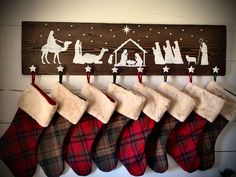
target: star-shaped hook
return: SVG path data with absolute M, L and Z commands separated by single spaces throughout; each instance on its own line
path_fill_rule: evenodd
M 58 72 L 63 72 L 64 69 L 65 68 L 60 65 L 58 68 L 57 66 Z
M 195 68 L 191 66 L 188 68 L 189 73 L 194 73 Z
M 143 68 L 140 66 L 137 68 L 138 72 L 143 73 L 144 68 Z
M 36 72 L 36 67 L 33 65 L 32 65 L 29 67 L 30 71 L 31 72 Z
M 218 73 L 220 69 L 216 66 L 213 68 L 212 67 L 213 73 Z
M 167 66 L 166 66 L 162 68 L 164 73 L 168 73 L 170 68 Z
M 91 72 L 91 68 L 92 69 L 89 65 L 85 67 L 86 72 Z
M 112 69 L 112 73 L 117 73 L 118 72 L 118 68 L 114 66 Z

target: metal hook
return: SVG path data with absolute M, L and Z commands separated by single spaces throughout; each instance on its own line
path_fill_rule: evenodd
M 213 76 L 215 82 L 217 79 L 218 74 L 220 69 L 216 66 L 213 68 L 212 67 L 213 72 Z
M 166 66 L 161 69 L 163 69 L 164 77 L 164 82 L 167 82 L 167 78 L 168 74 L 170 68 L 167 66 Z
M 114 66 L 112 69 L 113 77 L 113 83 L 116 84 L 116 78 L 118 70 L 118 68 Z
M 36 72 L 36 67 L 33 65 L 32 64 L 29 68 L 31 73 L 32 78 L 31 76 L 31 81 L 34 86 L 35 82 L 35 78 Z
M 63 73 L 64 67 L 63 67 L 60 65 L 61 66 L 57 67 L 59 75 L 59 83 L 63 84 L 62 83 Z

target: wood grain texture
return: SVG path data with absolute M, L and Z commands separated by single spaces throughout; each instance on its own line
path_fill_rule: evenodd
M 118 73 L 121 75 L 137 75 L 137 61 L 135 58 L 135 52 L 139 55 L 142 60 L 142 65 L 144 68 L 144 75 L 163 75 L 163 66 L 167 65 L 170 69 L 168 75 L 188 75 L 188 62 L 185 55 L 196 58 L 190 64 L 194 66 L 195 70 L 194 74 L 199 75 L 212 75 L 212 68 L 216 66 L 220 67 L 219 75 L 225 75 L 226 59 L 226 27 L 218 25 L 173 25 L 135 24 L 113 24 L 91 23 L 75 23 L 53 22 L 22 22 L 22 74 L 29 74 L 29 66 L 34 65 L 38 67 L 37 74 L 57 74 L 57 69 L 58 63 L 53 64 L 54 53 L 48 53 L 48 61 L 52 64 L 42 64 L 41 59 L 42 52 L 41 47 L 46 44 L 50 31 L 54 31 L 54 38 L 63 41 L 58 44 L 63 49 L 63 42 L 68 41 L 72 41 L 67 50 L 59 53 L 61 63 L 65 68 L 65 73 L 73 75 L 86 73 L 84 67 L 89 63 L 81 64 L 74 64 L 73 59 L 75 56 L 76 41 L 79 40 L 82 42 L 82 56 L 86 53 L 98 55 L 103 48 L 109 49 L 101 58 L 102 64 L 89 64 L 92 68 L 92 74 L 99 75 L 108 75 L 112 74 L 111 68 L 114 66 L 116 51 L 117 51 L 117 64 L 121 59 L 122 52 L 127 48 L 128 54 L 128 60 L 136 64 L 123 67 L 119 67 Z M 184 64 L 174 64 L 170 62 L 166 64 L 159 64 L 155 62 L 155 57 L 153 51 L 156 42 L 159 42 L 161 53 L 166 62 L 166 53 L 163 46 L 167 46 L 167 41 L 169 41 L 171 47 L 175 47 L 174 41 L 177 41 L 180 49 L 180 55 Z M 200 65 L 201 61 L 194 63 L 203 55 L 200 51 L 200 43 L 203 42 L 207 45 L 207 52 L 209 65 Z M 113 63 L 109 64 L 108 62 L 110 55 L 113 55 Z M 127 26 L 131 30 L 127 33 L 123 30 Z M 175 55 L 172 48 L 173 57 Z

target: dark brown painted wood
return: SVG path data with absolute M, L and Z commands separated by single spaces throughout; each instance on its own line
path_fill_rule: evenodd
M 88 65 L 92 67 L 92 74 L 99 75 L 108 75 L 112 74 L 111 68 L 114 66 L 115 51 L 121 47 L 117 52 L 117 63 L 119 62 L 122 52 L 127 48 L 129 62 L 137 64 L 135 57 L 136 52 L 144 62 L 143 54 L 145 53 L 145 58 L 144 75 L 163 75 L 163 66 L 167 65 L 170 69 L 168 74 L 173 75 L 184 75 L 188 74 L 188 63 L 186 59 L 186 55 L 197 58 L 202 56 L 204 52 L 200 52 L 200 42 L 204 42 L 207 46 L 207 53 L 209 65 L 202 65 L 192 62 L 190 63 L 195 69 L 194 75 L 212 75 L 212 68 L 216 66 L 219 68 L 219 75 L 225 75 L 226 61 L 226 26 L 206 25 L 167 25 L 145 24 L 113 24 L 91 23 L 48 22 L 22 22 L 22 74 L 30 74 L 29 69 L 30 65 L 36 65 L 38 74 L 58 74 L 57 69 L 59 63 L 53 64 L 54 53 L 48 53 L 48 59 L 51 64 L 44 64 L 41 62 L 42 46 L 46 44 L 50 31 L 54 31 L 53 37 L 61 41 L 57 42 L 59 49 L 63 48 L 63 42 L 72 41 L 67 50 L 59 53 L 61 63 L 65 68 L 65 73 L 73 75 L 82 75 L 86 73 L 84 67 Z M 172 48 L 175 47 L 174 41 L 178 41 L 180 51 L 184 64 L 155 64 L 155 58 L 152 47 L 155 47 L 155 42 L 159 42 L 162 55 L 165 59 L 165 51 L 162 49 L 168 39 Z M 100 60 L 104 64 L 74 64 L 73 61 L 75 54 L 75 45 L 77 40 L 82 41 L 82 55 L 88 53 L 98 55 L 103 48 L 109 49 Z M 137 75 L 137 67 L 118 67 L 118 74 L 123 75 Z M 113 54 L 113 63 L 109 65 L 108 61 L 111 54 Z M 126 34 L 124 29 L 126 25 L 131 30 Z M 121 45 L 127 41 L 123 48 Z

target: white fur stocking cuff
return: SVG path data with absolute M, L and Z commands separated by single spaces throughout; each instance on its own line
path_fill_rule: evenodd
M 170 100 L 166 98 L 157 92 L 150 88 L 149 88 L 138 82 L 134 85 L 133 89 L 143 95 L 146 99 L 143 110 L 144 113 L 152 119 L 157 122 L 159 122 L 162 117 L 167 110 L 170 104 Z
M 81 90 L 81 94 L 88 100 L 89 104 L 87 110 L 87 112 L 105 124 L 109 121 L 111 116 L 115 110 L 117 104 L 116 100 L 102 92 L 92 85 L 88 83 L 87 83 L 85 84 L 84 84 Z
M 126 116 L 131 119 L 137 120 L 138 119 L 140 114 L 142 111 L 145 101 L 145 97 L 144 97 L 122 87 L 115 84 L 110 84 L 107 91 L 110 94 L 117 100 L 117 106 L 116 111 Z
M 209 92 L 210 92 L 224 99 L 225 99 L 225 103 L 220 113 L 222 115 L 230 122 L 235 120 L 236 118 L 236 97 L 232 94 L 227 91 L 222 87 L 218 85 L 215 81 L 210 81 L 206 88 Z
M 220 112 L 224 105 L 225 101 L 219 97 L 212 94 L 206 90 L 197 86 L 192 84 L 193 83 L 188 83 L 185 88 L 184 90 L 186 93 L 194 98 L 197 104 L 196 105 L 194 109 L 194 110 L 197 114 L 211 122 L 213 122 Z
M 86 110 L 86 109 L 88 105 L 88 101 L 85 100 L 80 98 L 67 89 L 66 87 L 61 84 L 57 82 L 53 85 L 51 92 L 51 94 L 52 98 L 56 100 L 58 103 L 58 105 L 57 112 L 70 122 L 73 124 L 77 124 L 80 119 Z
M 53 116 L 57 109 L 57 103 L 44 93 L 43 92 L 43 91 L 38 88 L 36 87 L 38 86 L 29 85 L 24 91 L 21 96 L 18 102 L 18 106 L 28 114 L 34 119 L 43 127 L 47 127 L 49 124 Z
M 187 118 L 192 111 L 194 107 L 196 104 L 193 98 L 184 93 L 173 86 L 165 82 L 162 82 L 158 87 L 158 89 L 163 95 L 171 100 L 170 107 L 168 108 L 168 112 L 174 117 L 178 120 L 182 122 Z

